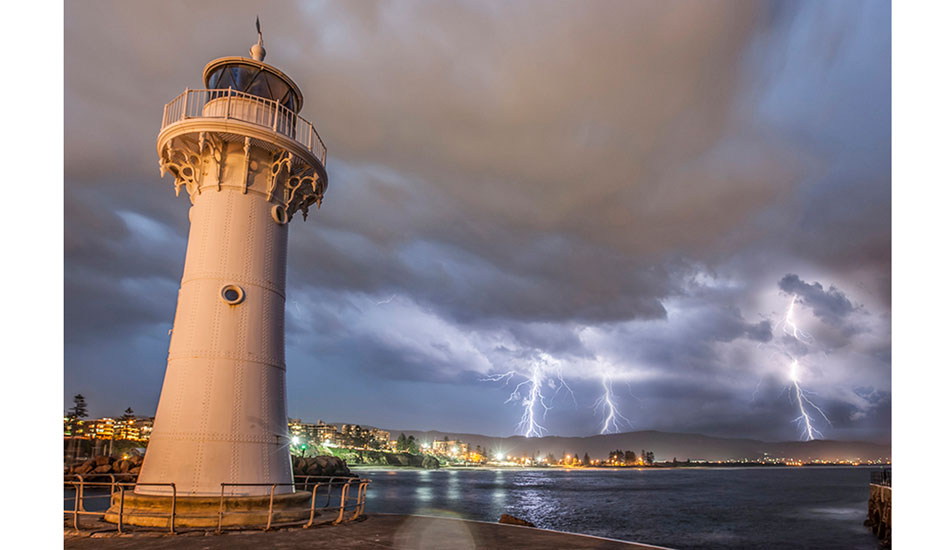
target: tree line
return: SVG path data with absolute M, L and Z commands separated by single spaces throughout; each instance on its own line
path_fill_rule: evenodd
M 622 463 L 625 465 L 650 465 L 654 464 L 654 453 L 650 451 L 641 450 L 640 456 L 634 451 L 627 450 L 625 451 L 619 450 L 611 451 L 609 457 L 609 461 Z

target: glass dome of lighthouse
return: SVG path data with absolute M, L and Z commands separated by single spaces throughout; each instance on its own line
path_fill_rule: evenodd
M 232 90 L 275 101 L 295 113 L 299 112 L 303 103 L 302 93 L 290 77 L 274 67 L 263 62 L 265 54 L 259 22 L 258 23 L 259 40 L 250 50 L 251 58 L 237 57 L 223 57 L 210 62 L 204 69 L 204 80 L 206 88 L 218 90 Z

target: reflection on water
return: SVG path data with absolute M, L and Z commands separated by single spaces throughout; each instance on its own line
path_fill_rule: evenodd
M 458 471 L 452 470 L 448 471 L 449 476 L 447 484 L 447 490 L 446 495 L 449 500 L 452 501 L 459 499 L 460 495 L 459 486 Z
M 508 495 L 504 481 L 504 470 L 496 470 L 495 472 L 491 495 L 492 501 L 492 505 L 498 508 L 503 508 L 506 499 Z
M 544 528 L 650 543 L 680 549 L 740 548 L 761 549 L 799 548 L 820 549 L 877 549 L 876 539 L 863 525 L 868 495 L 868 470 L 863 468 L 826 468 L 750 469 L 731 468 L 727 469 L 586 470 L 446 469 L 434 470 L 359 470 L 360 476 L 372 478 L 366 511 L 450 516 L 495 522 L 503 512 L 522 517 Z M 423 548 L 424 539 L 407 537 L 405 548 Z
M 428 504 L 433 498 L 433 492 L 430 480 L 432 474 L 427 470 L 418 471 L 418 476 L 417 485 L 415 490 L 416 500 L 421 503 Z

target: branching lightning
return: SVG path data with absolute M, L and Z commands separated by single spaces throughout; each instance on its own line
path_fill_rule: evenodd
M 793 422 L 798 422 L 802 430 L 802 439 L 810 441 L 824 436 L 814 425 L 814 419 L 808 412 L 808 407 L 814 409 L 831 426 L 830 421 L 822 410 L 807 397 L 809 393 L 800 386 L 799 361 L 793 357 L 789 371 L 789 378 L 792 384 L 791 391 L 798 407 L 800 414 Z M 793 295 L 786 312 L 783 325 L 784 332 L 799 342 L 807 343 L 812 339 L 809 335 L 799 329 L 794 319 L 794 308 L 797 296 Z
M 600 434 L 617 433 L 621 431 L 622 424 L 631 425 L 630 421 L 620 413 L 614 399 L 612 386 L 613 382 L 609 373 L 603 372 L 602 379 L 603 394 L 595 403 L 595 410 L 601 411 L 604 421 Z
M 543 427 L 542 422 L 551 407 L 549 401 L 562 390 L 567 391 L 575 401 L 573 392 L 564 380 L 559 369 L 552 366 L 545 356 L 539 360 L 533 361 L 530 369 L 530 373 L 526 374 L 514 371 L 491 375 L 481 381 L 502 382 L 506 385 L 510 383 L 514 377 L 525 378 L 515 386 L 505 403 L 519 403 L 523 409 L 523 414 L 517 426 L 518 431 L 526 437 L 542 437 L 547 430 Z M 544 394 L 544 385 L 554 390 L 554 394 L 549 397 Z

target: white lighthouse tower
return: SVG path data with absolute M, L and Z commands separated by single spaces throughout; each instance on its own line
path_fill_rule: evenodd
M 265 51 L 260 37 L 250 51 L 251 57 L 225 57 L 210 62 L 203 71 L 204 89 L 187 89 L 165 106 L 157 147 L 162 174 L 173 174 L 176 195 L 184 188 L 190 199 L 190 232 L 162 391 L 147 452 L 135 491 L 137 495 L 171 495 L 171 486 L 149 483 L 174 483 L 178 497 L 221 496 L 223 483 L 263 485 L 226 486 L 227 496 L 268 495 L 272 488 L 262 484 L 292 483 L 286 408 L 284 328 L 286 261 L 289 224 L 298 212 L 305 218 L 311 205 L 319 206 L 327 185 L 325 146 L 311 124 L 298 115 L 304 101 L 300 89 L 286 74 L 264 62 Z M 275 493 L 292 493 L 292 485 L 281 485 Z

